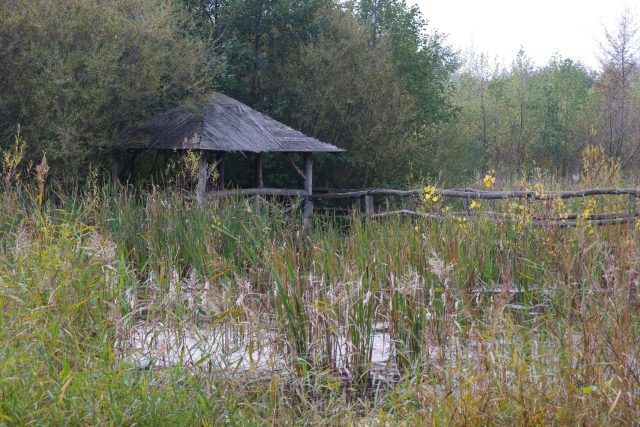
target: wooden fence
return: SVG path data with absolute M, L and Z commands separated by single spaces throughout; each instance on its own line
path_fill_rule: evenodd
M 424 189 L 406 190 L 384 189 L 374 189 L 338 191 L 310 194 L 302 190 L 267 188 L 255 188 L 217 191 L 209 194 L 209 198 L 246 197 L 255 197 L 259 208 L 263 197 L 297 198 L 305 203 L 305 217 L 309 216 L 313 210 L 314 201 L 331 200 L 361 200 L 363 207 L 361 214 L 366 217 L 377 218 L 401 215 L 432 218 L 450 219 L 483 216 L 497 223 L 512 220 L 507 214 L 498 212 L 476 211 L 469 209 L 470 201 L 491 200 L 520 199 L 543 201 L 547 200 L 581 198 L 597 196 L 627 196 L 628 206 L 627 212 L 597 213 L 582 214 L 574 213 L 560 215 L 544 214 L 534 214 L 530 224 L 537 225 L 567 227 L 587 222 L 593 225 L 605 225 L 627 223 L 634 225 L 637 218 L 637 199 L 640 194 L 640 189 L 624 188 L 601 188 L 580 190 L 539 192 L 535 191 L 491 191 L 465 188 L 447 189 L 436 189 L 434 193 L 443 198 L 462 199 L 465 209 L 461 212 L 423 212 L 415 209 L 416 199 L 420 200 L 424 193 Z M 374 197 L 381 198 L 404 198 L 404 209 L 379 212 L 375 210 Z

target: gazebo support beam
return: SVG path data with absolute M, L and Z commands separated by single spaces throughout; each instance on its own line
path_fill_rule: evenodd
M 305 178 L 305 174 L 304 173 L 296 164 L 294 159 L 290 153 L 287 153 L 287 157 L 291 165 L 298 175 L 303 179 Z
M 262 158 L 261 153 L 255 153 L 253 158 L 253 162 L 254 180 L 256 188 L 264 188 L 263 172 L 262 163 Z M 255 195 L 256 209 L 256 214 L 259 215 L 261 214 L 262 200 L 261 195 Z
M 198 168 L 198 176 L 197 193 L 196 195 L 198 204 L 203 204 L 206 192 L 207 182 L 209 177 L 207 153 L 201 152 Z
M 306 228 L 310 227 L 310 219 L 312 215 L 313 211 L 313 201 L 311 197 L 313 192 L 313 155 L 311 152 L 303 153 L 304 163 L 304 190 L 306 194 L 304 209 L 305 227 Z

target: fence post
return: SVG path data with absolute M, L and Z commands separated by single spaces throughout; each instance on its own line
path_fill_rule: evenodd
M 630 194 L 628 197 L 630 212 L 629 211 L 630 219 L 629 223 L 630 225 L 630 233 L 635 237 L 635 232 L 637 209 L 637 198 L 636 194 Z M 638 287 L 637 280 L 628 280 L 628 285 L 629 299 L 631 306 L 637 307 L 639 303 L 639 293 L 640 289 Z
M 632 232 L 635 228 L 636 223 L 637 207 L 637 196 L 634 194 L 630 194 L 628 197 L 630 208 L 630 225 Z
M 413 196 L 409 196 L 406 198 L 405 205 L 405 209 L 409 211 L 415 211 L 415 203 L 414 198 Z
M 469 197 L 465 197 L 464 199 L 463 197 L 463 204 L 465 212 L 468 213 L 470 212 L 470 199 Z
M 373 196 L 372 196 L 368 194 L 364 196 L 365 214 L 368 217 L 372 216 L 374 212 Z

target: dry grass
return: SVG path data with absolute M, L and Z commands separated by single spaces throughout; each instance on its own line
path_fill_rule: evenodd
M 310 235 L 303 235 L 300 218 L 285 216 L 278 204 L 264 204 L 261 217 L 252 214 L 250 202 L 238 200 L 198 207 L 179 194 L 158 192 L 131 194 L 94 186 L 77 194 L 34 196 L 23 187 L 3 192 L 0 226 L 0 424 L 218 424 L 222 423 L 413 424 L 635 424 L 640 418 L 640 321 L 638 313 L 638 231 L 622 225 L 593 228 L 586 225 L 565 229 L 537 228 L 508 223 L 394 219 L 337 222 L 318 218 Z M 598 200 L 598 208 L 604 211 L 618 202 L 614 198 Z M 589 208 L 583 200 L 572 209 Z

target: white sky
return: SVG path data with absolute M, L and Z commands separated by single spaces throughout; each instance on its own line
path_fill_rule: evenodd
M 640 0 L 497 0 L 415 0 L 406 2 L 410 4 L 417 2 L 429 24 L 431 31 L 436 30 L 447 35 L 447 43 L 455 49 L 463 52 L 471 48 L 477 53 L 484 53 L 504 64 L 509 65 L 522 45 L 527 55 L 538 66 L 545 65 L 554 53 L 558 53 L 564 58 L 570 58 L 581 62 L 592 69 L 598 69 L 599 44 L 604 38 L 604 27 L 613 30 L 618 19 L 626 7 L 631 11 L 637 24 L 639 20 Z

